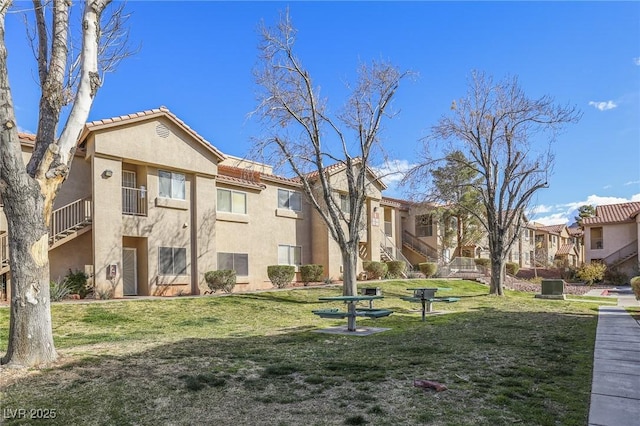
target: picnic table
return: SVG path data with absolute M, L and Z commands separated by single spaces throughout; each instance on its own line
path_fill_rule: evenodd
M 452 297 L 435 297 L 435 293 L 438 291 L 447 291 L 452 289 L 450 288 L 442 288 L 420 287 L 418 288 L 408 288 L 409 291 L 413 291 L 413 296 L 405 297 L 401 299 L 416 302 L 421 302 L 422 306 L 422 320 L 425 321 L 426 317 L 426 313 L 432 312 L 432 306 L 433 302 L 457 302 L 460 298 Z
M 324 301 L 337 301 L 344 302 L 347 306 L 347 311 L 339 311 L 339 309 L 325 309 L 311 311 L 322 318 L 347 318 L 348 322 L 347 327 L 347 331 L 356 331 L 356 317 L 378 318 L 390 315 L 392 311 L 385 309 L 361 308 L 357 308 L 357 303 L 361 301 L 366 301 L 370 302 L 377 299 L 383 299 L 383 296 L 379 295 L 357 295 L 353 296 L 320 297 L 319 300 Z

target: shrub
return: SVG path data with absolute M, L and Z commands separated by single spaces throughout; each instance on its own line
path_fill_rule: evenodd
M 491 264 L 491 263 L 490 259 L 486 258 L 474 258 L 474 263 L 478 266 L 485 268 L 489 268 Z
M 628 281 L 628 276 L 617 268 L 608 268 L 605 272 L 603 278 L 605 282 L 617 285 L 621 285 Z
M 295 267 L 291 265 L 271 265 L 267 267 L 268 277 L 275 287 L 279 288 L 283 288 L 292 282 L 295 274 Z
M 518 263 L 512 262 L 507 262 L 505 265 L 506 273 L 510 275 L 514 276 L 518 273 L 519 269 L 519 267 Z
M 388 269 L 387 264 L 377 261 L 363 261 L 363 268 L 367 273 L 369 278 L 374 279 L 379 279 L 383 278 L 386 274 Z
M 300 273 L 302 282 L 303 281 L 304 285 L 308 285 L 309 282 L 321 282 L 324 270 L 323 265 L 317 264 L 308 264 L 300 266 Z
M 632 278 L 631 277 L 630 284 L 632 289 L 636 297 L 636 299 L 640 300 L 640 276 L 636 276 Z
M 60 301 L 66 298 L 71 292 L 67 280 L 60 281 L 62 282 L 52 281 L 50 284 L 50 300 L 55 302 Z
M 420 270 L 426 277 L 426 278 L 430 278 L 436 274 L 438 268 L 436 263 L 426 262 L 424 263 L 419 263 L 418 266 Z
M 68 274 L 65 276 L 64 281 L 69 289 L 71 294 L 78 294 L 80 298 L 85 298 L 92 290 L 88 285 L 88 280 L 89 276 L 83 271 L 76 270 L 75 272 L 72 272 L 70 268 Z
M 386 261 L 387 271 L 387 276 L 392 279 L 401 277 L 405 271 L 406 267 L 405 262 L 401 261 Z
M 604 277 L 605 272 L 607 268 L 605 264 L 596 262 L 593 263 L 585 264 L 580 267 L 576 272 L 576 276 L 587 284 L 591 285 L 595 282 L 601 281 Z
M 233 270 L 218 270 L 214 271 L 209 271 L 205 273 L 205 280 L 207 284 L 211 291 L 216 292 L 217 290 L 221 290 L 227 293 L 231 293 L 236 283 L 236 272 Z

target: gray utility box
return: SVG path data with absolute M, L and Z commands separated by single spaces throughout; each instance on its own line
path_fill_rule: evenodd
M 560 299 L 565 299 L 564 290 L 564 281 L 560 279 L 543 279 L 541 283 L 541 294 L 535 296 L 539 298 Z
M 381 296 L 381 289 L 378 287 L 366 287 L 361 289 L 362 295 L 369 296 Z

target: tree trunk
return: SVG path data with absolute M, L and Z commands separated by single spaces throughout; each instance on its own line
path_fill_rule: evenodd
M 357 268 L 358 250 L 348 245 L 342 252 L 343 264 L 343 295 L 348 296 L 353 296 L 357 294 Z
M 2 363 L 15 367 L 30 367 L 46 365 L 54 362 L 57 358 L 53 340 L 50 306 L 48 243 L 48 227 L 44 220 L 50 209 L 45 209 L 45 202 L 36 181 L 27 178 L 30 182 L 29 186 L 11 185 L 16 191 L 7 190 L 4 195 L 5 209 L 8 225 L 11 278 L 11 309 L 8 348 Z
M 502 256 L 497 256 L 492 252 L 491 261 L 491 267 L 490 294 L 501 296 L 505 295 L 504 294 L 503 290 L 504 276 L 504 266 Z

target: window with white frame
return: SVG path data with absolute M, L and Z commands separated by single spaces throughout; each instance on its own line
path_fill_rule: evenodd
M 301 196 L 300 192 L 283 189 L 278 189 L 278 208 L 289 209 L 295 211 L 301 211 Z
M 185 200 L 186 189 L 185 188 L 185 183 L 186 179 L 184 174 L 158 170 L 159 186 L 159 197 L 166 198 Z
M 238 276 L 248 276 L 248 253 L 218 253 L 217 257 L 218 263 L 218 269 L 223 270 L 234 270 Z
M 217 211 L 240 214 L 247 214 L 247 194 L 244 192 L 218 188 L 217 193 Z
M 278 264 L 283 265 L 291 265 L 300 266 L 302 263 L 301 254 L 302 246 L 280 245 L 278 247 Z
M 186 254 L 186 248 L 163 247 L 159 247 L 158 258 L 158 269 L 159 275 L 187 275 Z
M 350 200 L 348 195 L 346 194 L 341 194 L 339 195 L 340 199 L 340 208 L 343 212 L 348 213 L 350 212 Z

